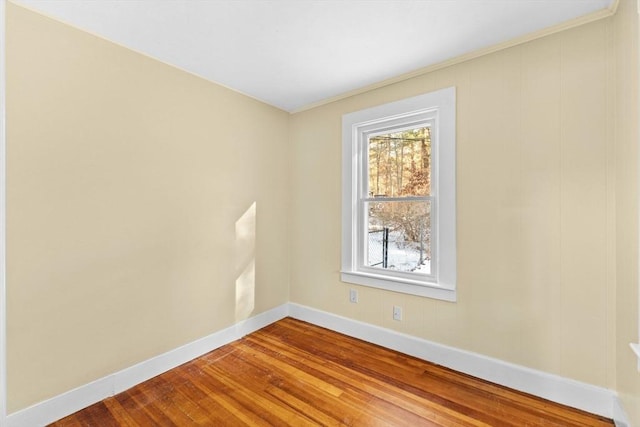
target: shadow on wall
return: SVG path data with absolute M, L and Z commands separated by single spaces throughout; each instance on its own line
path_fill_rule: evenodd
M 256 220 L 256 203 L 254 202 L 236 222 L 235 227 L 235 258 L 236 262 L 235 269 L 237 277 L 235 284 L 236 294 L 235 317 L 236 322 L 246 319 L 251 316 L 255 307 L 255 266 Z

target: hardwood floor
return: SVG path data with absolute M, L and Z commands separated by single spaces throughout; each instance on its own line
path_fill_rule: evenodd
M 70 426 L 308 426 L 312 425 L 397 426 L 613 426 L 609 420 L 515 391 L 408 356 L 293 319 L 287 318 L 124 392 L 52 424 L 57 427 Z

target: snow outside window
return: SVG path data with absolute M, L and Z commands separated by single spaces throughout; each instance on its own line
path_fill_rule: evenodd
M 343 116 L 343 136 L 342 281 L 451 301 L 456 300 L 455 191 L 455 87 L 441 90 L 352 113 Z

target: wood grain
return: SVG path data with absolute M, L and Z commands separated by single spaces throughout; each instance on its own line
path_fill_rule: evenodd
M 612 421 L 500 386 L 396 352 L 293 319 L 287 318 L 106 400 L 100 402 L 55 423 L 54 427 L 101 426 L 392 426 L 613 426 Z

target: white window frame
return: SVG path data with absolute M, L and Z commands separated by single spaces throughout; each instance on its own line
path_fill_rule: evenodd
M 456 121 L 455 86 L 343 115 L 342 122 L 343 153 L 342 176 L 342 257 L 341 280 L 345 282 L 449 301 L 456 301 L 456 250 L 455 135 Z M 427 275 L 368 267 L 364 265 L 364 237 L 366 212 L 363 207 L 365 202 L 370 200 L 367 193 L 368 177 L 368 137 L 396 132 L 419 127 L 431 127 L 431 192 L 430 196 L 432 221 L 431 240 L 432 252 L 431 273 Z M 402 196 L 399 200 L 412 200 Z M 385 198 L 387 202 L 397 198 Z

